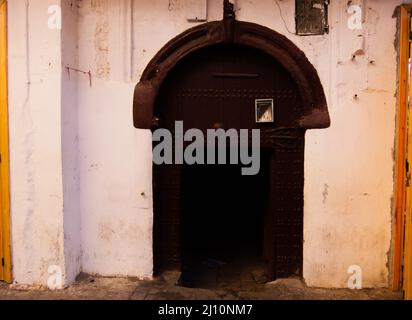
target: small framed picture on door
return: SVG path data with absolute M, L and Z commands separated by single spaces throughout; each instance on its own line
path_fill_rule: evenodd
M 256 123 L 273 123 L 274 121 L 274 100 L 272 99 L 258 99 L 255 101 L 256 115 Z

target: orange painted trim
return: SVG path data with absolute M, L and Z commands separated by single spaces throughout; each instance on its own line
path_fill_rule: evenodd
M 405 293 L 405 300 L 412 300 L 412 190 L 412 186 L 409 186 L 407 194 L 407 211 L 405 225 L 405 243 L 404 260 L 403 283 L 403 289 Z M 409 153 L 408 157 L 412 162 L 412 128 L 410 125 L 408 129 L 409 133 L 408 153 Z M 411 98 L 412 96 L 412 90 L 411 92 Z
M 404 255 L 403 262 L 404 267 L 403 272 L 403 289 L 405 293 L 405 300 L 412 300 L 412 186 L 410 183 L 407 187 L 406 200 L 405 231 Z M 412 121 L 411 119 L 412 115 L 409 107 L 408 118 L 408 148 L 407 155 L 409 163 L 412 163 Z M 412 99 L 412 74 L 409 74 L 409 99 Z M 409 48 L 412 53 L 412 44 L 410 42 Z M 410 19 L 410 26 L 412 31 L 412 19 Z
M 399 76 L 397 109 L 397 116 L 396 166 L 396 184 L 394 228 L 393 256 L 392 273 L 392 288 L 397 291 L 402 289 L 402 270 L 404 247 L 404 219 L 406 200 L 406 160 L 407 138 L 407 113 L 408 91 L 408 75 L 409 43 L 410 21 L 409 7 L 401 6 L 400 12 L 399 55 Z
M 8 110 L 7 57 L 7 1 L 1 0 L 0 3 L 0 152 L 1 156 L 0 169 L 0 245 L 1 247 L 0 252 L 4 261 L 4 267 L 0 267 L 0 279 L 10 283 L 12 279 L 11 245 L 10 244 L 10 200 L 9 177 L 9 138 L 8 115 Z

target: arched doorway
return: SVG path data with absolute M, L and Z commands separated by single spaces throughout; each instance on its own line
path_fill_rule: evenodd
M 201 264 L 211 259 L 216 264 L 223 263 L 221 254 L 225 251 L 241 253 L 237 257 L 222 257 L 234 261 L 260 256 L 265 268 L 268 280 L 302 274 L 303 246 L 303 213 L 304 137 L 307 129 L 325 128 L 331 125 L 323 89 L 315 70 L 300 50 L 284 37 L 273 31 L 258 25 L 236 21 L 230 14 L 223 21 L 209 23 L 189 30 L 168 43 L 155 57 L 147 68 L 135 90 L 134 119 L 136 128 L 152 129 L 154 125 L 173 130 L 175 121 L 184 120 L 185 130 L 192 128 L 209 129 L 218 124 L 225 129 L 261 129 L 262 160 L 260 173 L 253 178 L 240 176 L 240 169 L 232 166 L 220 167 L 174 165 L 154 167 L 154 258 L 155 270 L 166 269 L 178 269 L 190 273 L 194 263 Z M 273 100 L 275 109 L 274 123 L 256 123 L 255 110 L 256 101 L 261 99 Z M 246 253 L 250 256 L 240 256 Z

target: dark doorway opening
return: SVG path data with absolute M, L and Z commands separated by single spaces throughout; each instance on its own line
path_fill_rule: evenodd
M 264 240 L 264 221 L 268 203 L 269 177 L 269 153 L 261 151 L 261 169 L 258 175 L 252 176 L 245 176 L 241 174 L 242 165 L 208 165 L 182 166 L 182 239 L 182 271 L 181 284 L 188 287 L 217 288 L 224 286 L 231 286 L 245 282 L 265 282 L 268 278 L 263 254 Z

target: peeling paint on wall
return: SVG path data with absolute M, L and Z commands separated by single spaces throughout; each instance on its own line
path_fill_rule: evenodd
M 96 13 L 95 40 L 95 54 L 96 70 L 96 74 L 98 78 L 109 78 L 111 69 L 109 59 L 109 37 L 110 27 L 108 13 L 108 0 L 91 0 L 91 7 Z

